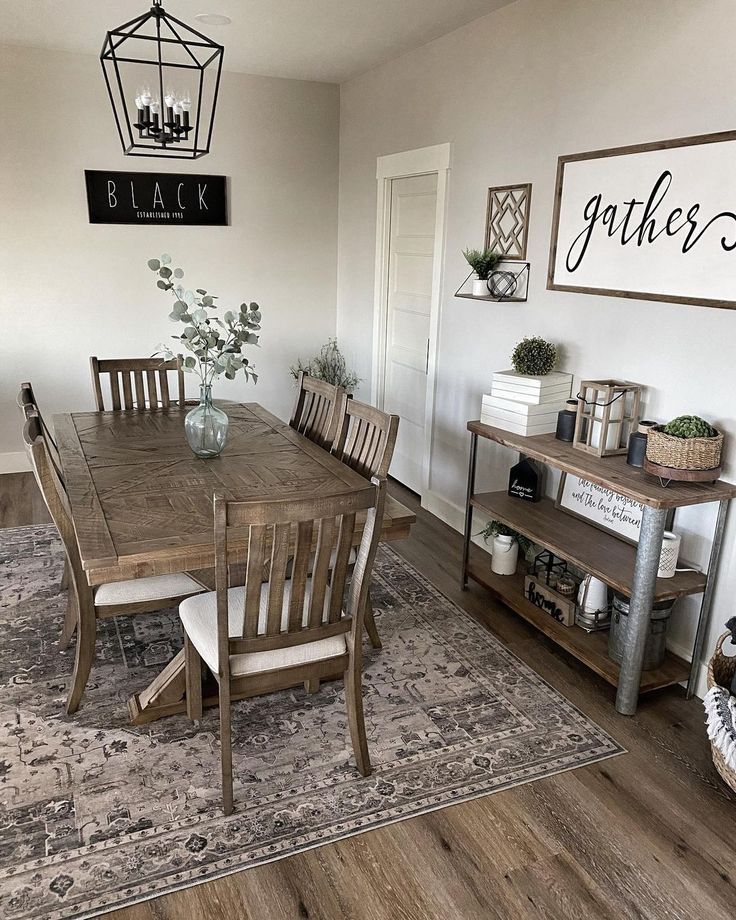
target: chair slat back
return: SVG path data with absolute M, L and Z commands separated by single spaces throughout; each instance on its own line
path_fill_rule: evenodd
M 44 436 L 39 415 L 29 414 L 24 425 L 23 437 L 25 446 L 37 484 L 47 508 L 63 542 L 76 592 L 85 589 L 87 579 L 81 578 L 82 568 L 70 507 L 63 478 L 52 462 L 46 440 Z
M 397 415 L 389 414 L 364 403 L 352 399 L 345 395 L 342 400 L 338 416 L 338 431 L 332 452 L 343 462 L 368 479 L 372 477 L 385 478 L 388 474 L 395 446 L 398 429 L 399 419 Z
M 172 405 L 168 374 L 173 371 L 176 375 L 176 401 L 183 406 L 185 402 L 184 374 L 181 357 L 165 360 L 157 357 L 136 359 L 111 359 L 101 360 L 94 356 L 89 359 L 97 409 L 104 412 L 107 407 L 113 410 L 135 410 L 167 408 Z M 106 380 L 110 406 L 106 407 L 102 381 Z
M 356 617 L 361 626 L 371 569 L 380 533 L 385 499 L 385 480 L 375 479 L 364 487 L 342 495 L 310 500 L 251 502 L 229 502 L 219 495 L 215 497 L 216 586 L 218 611 L 218 643 L 221 678 L 229 675 L 229 655 L 292 646 L 349 632 Z M 248 549 L 242 617 L 237 626 L 235 639 L 229 636 L 227 588 L 228 584 L 228 537 L 246 527 Z M 351 588 L 351 601 L 345 610 L 344 597 L 350 563 L 350 550 L 357 540 L 356 523 L 360 512 L 367 513 Z M 310 557 L 316 541 L 316 551 L 310 579 Z M 356 606 L 361 595 L 364 606 Z M 359 576 L 357 566 L 363 558 Z
M 289 425 L 297 431 L 324 448 L 330 449 L 336 434 L 340 401 L 345 393 L 344 389 L 313 377 L 301 370 L 298 379 L 298 390 Z
M 33 415 L 37 416 L 39 420 L 42 434 L 48 450 L 50 460 L 59 478 L 63 481 L 60 457 L 57 444 L 39 409 L 33 389 L 30 382 L 20 383 L 20 387 L 17 399 L 17 403 L 26 420 Z

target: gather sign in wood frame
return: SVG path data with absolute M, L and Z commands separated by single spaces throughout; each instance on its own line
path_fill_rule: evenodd
M 576 154 L 559 157 L 547 285 L 547 289 L 736 309 L 733 280 L 736 267 L 736 173 L 732 167 L 736 153 L 736 130 Z

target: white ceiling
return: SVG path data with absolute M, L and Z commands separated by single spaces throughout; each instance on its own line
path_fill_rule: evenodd
M 163 0 L 167 11 L 225 45 L 224 68 L 238 72 L 339 83 L 514 1 L 510 0 Z M 150 0 L 0 0 L 0 42 L 58 49 L 81 53 L 99 53 L 105 32 L 148 10 Z M 193 19 L 196 13 L 222 13 L 233 19 L 229 26 L 202 26 Z

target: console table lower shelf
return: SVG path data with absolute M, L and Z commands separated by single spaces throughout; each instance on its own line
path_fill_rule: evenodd
M 479 584 L 518 615 L 538 629 L 554 642 L 592 670 L 614 687 L 618 686 L 619 666 L 607 655 L 608 631 L 588 633 L 576 626 L 564 626 L 529 601 L 524 594 L 524 572 L 508 576 L 497 575 L 491 571 L 487 554 L 478 552 L 485 558 L 481 560 L 476 558 L 476 553 L 472 553 L 467 572 L 469 578 Z M 680 683 L 687 680 L 690 669 L 689 662 L 667 651 L 665 659 L 660 667 L 642 672 L 639 692 L 644 693 Z

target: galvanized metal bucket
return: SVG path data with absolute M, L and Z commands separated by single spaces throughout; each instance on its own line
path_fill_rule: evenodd
M 670 617 L 675 601 L 670 599 L 654 605 L 651 612 L 649 627 L 644 654 L 643 669 L 648 670 L 658 667 L 663 663 L 666 650 L 666 640 Z M 608 640 L 608 656 L 620 664 L 623 660 L 626 640 L 630 599 L 617 593 L 614 596 L 610 630 Z

